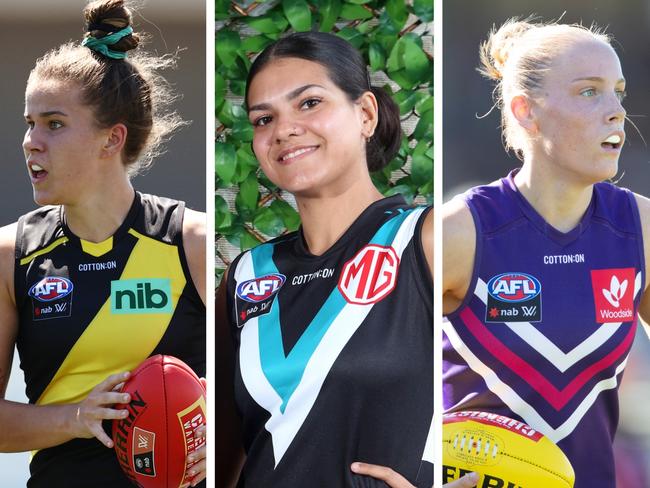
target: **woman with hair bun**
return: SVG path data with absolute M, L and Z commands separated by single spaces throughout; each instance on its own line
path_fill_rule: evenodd
M 481 46 L 482 72 L 496 83 L 496 106 L 501 110 L 504 144 L 518 155 L 524 164 L 493 184 L 473 188 L 443 206 L 443 286 L 444 290 L 443 401 L 446 412 L 466 410 L 487 411 L 522 420 L 557 443 L 574 466 L 576 488 L 611 488 L 616 485 L 612 444 L 618 418 L 618 388 L 634 336 L 638 315 L 650 321 L 650 302 L 646 278 L 650 231 L 650 200 L 605 181 L 615 177 L 625 136 L 625 83 L 620 62 L 609 37 L 598 30 L 575 25 L 509 20 Z
M 385 90 L 371 86 L 364 58 L 348 43 L 335 35 L 315 32 L 293 33 L 268 46 L 255 60 L 248 75 L 245 103 L 254 130 L 253 149 L 263 171 L 273 183 L 294 195 L 302 224 L 300 230 L 270 241 L 242 254 L 232 263 L 220 288 L 217 347 L 223 391 L 234 390 L 234 399 L 219 395 L 217 411 L 230 412 L 231 417 L 218 415 L 222 424 L 241 423 L 241 435 L 219 438 L 217 448 L 218 482 L 231 487 L 239 475 L 239 487 L 291 487 L 432 486 L 432 455 L 427 444 L 433 414 L 432 344 L 432 213 L 429 208 L 410 208 L 401 196 L 383 198 L 372 182 L 369 173 L 385 166 L 399 149 L 401 133 L 398 109 Z M 232 443 L 241 443 L 247 455 L 240 474 L 241 459 L 233 459 Z
M 26 130 L 23 147 L 35 200 L 42 207 L 21 217 L 17 223 L 0 229 L 0 390 L 4 396 L 14 345 L 19 351 L 29 405 L 0 400 L 0 452 L 36 451 L 31 461 L 29 487 L 66 487 L 127 488 L 133 486 L 120 468 L 110 435 L 110 420 L 124 418 L 128 411 L 115 409 L 114 404 L 130 402 L 129 395 L 116 392 L 134 368 L 152 354 L 174 355 L 189 364 L 199 376 L 205 376 L 205 215 L 185 208 L 182 202 L 135 192 L 129 177 L 149 165 L 164 139 L 184 122 L 167 107 L 172 95 L 156 69 L 169 65 L 171 61 L 144 54 L 131 55 L 141 40 L 131 27 L 131 13 L 122 0 L 100 0 L 89 4 L 84 11 L 88 31 L 82 43 L 66 43 L 39 58 L 29 76 L 25 97 Z M 205 447 L 192 454 L 186 477 L 186 486 L 197 486 L 205 477 Z M 135 304 L 118 299 L 118 290 L 154 290 L 159 301 Z M 194 435 L 206 437 L 203 428 Z

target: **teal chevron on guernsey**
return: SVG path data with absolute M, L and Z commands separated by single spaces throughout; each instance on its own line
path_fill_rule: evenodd
M 336 287 L 331 293 L 315 317 L 287 356 L 284 353 L 280 323 L 280 304 L 276 299 L 269 313 L 259 318 L 259 332 L 261 364 L 267 379 L 282 399 L 280 410 L 284 414 L 287 403 L 301 380 L 307 363 L 333 321 L 341 312 L 347 302 Z M 251 250 L 255 277 L 280 273 L 273 261 L 273 244 L 264 244 Z M 385 223 L 368 243 L 386 246 L 391 244 L 404 221 L 414 209 L 403 212 Z

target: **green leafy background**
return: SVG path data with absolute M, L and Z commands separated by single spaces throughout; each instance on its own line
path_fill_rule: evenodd
M 400 108 L 404 136 L 399 153 L 386 168 L 371 175 L 374 183 L 385 196 L 400 193 L 409 201 L 432 203 L 433 196 L 433 68 L 432 49 L 433 3 L 429 0 L 346 0 L 289 0 L 258 2 L 235 2 L 216 0 L 216 29 L 215 33 L 216 67 L 216 181 L 215 185 L 216 273 L 218 282 L 225 268 L 238 253 L 271 238 L 297 229 L 300 223 L 292 196 L 273 185 L 260 170 L 251 148 L 253 131 L 242 105 L 247 73 L 255 56 L 273 41 L 290 32 L 316 30 L 332 32 L 348 41 L 362 53 L 370 67 L 373 85 L 382 86 L 390 92 Z

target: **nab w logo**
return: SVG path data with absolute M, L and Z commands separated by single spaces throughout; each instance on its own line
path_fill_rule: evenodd
M 111 313 L 116 314 L 137 314 L 160 313 L 172 313 L 171 287 L 169 279 L 143 279 L 138 279 L 116 280 L 111 282 Z
M 345 264 L 339 279 L 338 287 L 343 296 L 349 303 L 364 304 L 376 303 L 391 293 L 395 286 L 399 264 L 399 258 L 393 248 L 370 244 L 363 248 L 349 261 Z

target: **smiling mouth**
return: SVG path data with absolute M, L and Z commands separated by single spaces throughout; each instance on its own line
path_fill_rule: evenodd
M 281 155 L 278 159 L 279 162 L 284 163 L 298 158 L 302 156 L 313 152 L 319 148 L 319 146 L 311 146 L 309 147 L 303 147 Z

